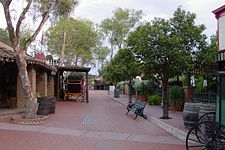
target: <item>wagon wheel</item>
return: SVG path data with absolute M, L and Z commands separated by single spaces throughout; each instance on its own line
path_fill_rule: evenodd
M 217 112 L 209 112 L 201 116 L 198 120 L 198 122 L 209 121 L 215 121 L 216 113 Z
M 224 134 L 225 128 L 222 124 L 217 123 L 213 121 L 206 121 L 198 123 L 188 132 L 186 139 L 186 149 L 189 150 L 224 150 L 225 148 L 225 138 Z

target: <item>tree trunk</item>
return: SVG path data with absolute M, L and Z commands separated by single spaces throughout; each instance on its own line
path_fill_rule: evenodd
M 111 49 L 110 60 L 112 60 L 114 53 L 114 47 L 112 43 L 112 40 L 111 42 Z
M 60 59 L 60 64 L 58 65 L 62 66 L 64 63 L 64 54 L 66 43 L 65 44 L 66 40 L 66 33 L 64 30 L 63 34 L 62 45 Z
M 161 119 L 170 119 L 169 114 L 169 107 L 168 92 L 168 79 L 167 78 L 163 78 L 162 81 L 162 88 L 163 92 L 162 90 L 163 97 L 162 95 L 163 99 L 163 117 L 162 115 Z
M 133 80 L 129 80 L 128 86 L 129 88 L 128 95 L 129 93 L 129 99 L 128 103 L 131 104 L 132 102 L 132 88 L 131 81 Z
M 31 86 L 30 81 L 28 75 L 27 68 L 27 64 L 25 58 L 25 51 L 16 50 L 20 53 L 17 53 L 16 56 L 16 61 L 18 69 L 19 76 L 21 80 L 22 86 L 24 92 L 25 102 L 25 118 L 35 118 L 36 114 L 35 107 L 35 103 L 33 93 L 31 89 Z

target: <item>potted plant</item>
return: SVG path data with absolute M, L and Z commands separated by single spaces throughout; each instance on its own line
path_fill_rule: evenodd
M 149 81 L 147 80 L 142 80 L 138 87 L 137 86 L 138 98 L 143 101 L 147 101 L 148 97 L 148 95 L 150 95 Z
M 184 95 L 183 88 L 180 86 L 174 85 L 176 86 L 172 86 L 169 90 L 169 99 L 172 106 L 172 110 L 177 111 L 182 111 L 184 103 Z

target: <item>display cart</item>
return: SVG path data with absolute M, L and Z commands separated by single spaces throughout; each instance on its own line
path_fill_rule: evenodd
M 78 101 L 76 100 L 80 97 L 84 97 L 84 82 L 83 78 L 79 80 L 67 81 L 63 84 L 65 84 L 65 89 L 64 100 L 71 100 Z

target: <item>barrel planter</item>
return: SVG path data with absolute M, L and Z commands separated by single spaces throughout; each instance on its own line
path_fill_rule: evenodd
M 198 118 L 200 103 L 189 102 L 185 102 L 184 108 L 183 111 L 183 115 L 184 125 L 186 129 L 190 129 L 191 128 L 198 122 Z
M 200 103 L 199 114 L 198 118 L 199 118 L 205 114 L 211 112 L 215 112 L 216 110 L 216 104 L 214 103 Z M 204 121 L 203 119 L 202 121 Z
M 47 105 L 39 105 L 38 108 L 37 114 L 40 115 L 48 115 L 50 112 L 50 107 Z
M 39 114 L 37 115 L 48 115 L 50 112 L 50 114 L 55 113 L 56 97 L 52 96 L 44 96 L 46 97 L 42 97 L 39 105 L 37 113 Z
M 50 112 L 48 113 L 52 114 L 55 113 L 56 101 L 56 97 L 52 96 L 45 96 L 47 97 L 43 97 L 44 102 L 45 101 L 49 101 L 50 102 L 49 106 L 50 108 Z

